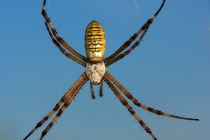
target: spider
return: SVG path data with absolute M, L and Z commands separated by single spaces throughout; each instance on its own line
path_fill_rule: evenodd
M 45 129 L 40 136 L 40 140 L 44 139 L 43 138 L 68 106 L 69 106 L 86 82 L 90 79 L 90 87 L 91 95 L 92 99 L 95 99 L 95 93 L 94 95 L 93 85 L 100 85 L 99 97 L 103 96 L 102 92 L 103 88 L 103 82 L 104 80 L 119 100 L 139 123 L 150 136 L 155 140 L 157 139 L 150 129 L 141 119 L 135 112 L 122 95 L 123 94 L 137 106 L 143 109 L 158 115 L 187 120 L 199 121 L 199 119 L 182 117 L 165 113 L 142 104 L 135 99 L 130 92 L 116 80 L 105 68 L 121 59 L 127 55 L 138 46 L 148 30 L 150 25 L 159 13 L 163 7 L 166 0 L 163 0 L 162 4 L 154 15 L 128 40 L 117 50 L 113 54 L 108 57 L 104 58 L 105 48 L 106 48 L 105 35 L 104 30 L 101 24 L 95 20 L 88 24 L 86 29 L 85 38 L 85 43 L 86 57 L 82 55 L 77 52 L 62 39 L 58 34 L 52 23 L 49 18 L 45 10 L 46 0 L 44 0 L 42 7 L 42 14 L 45 20 L 45 25 L 48 32 L 50 36 L 52 41 L 65 56 L 76 62 L 86 68 L 85 72 L 81 74 L 81 75 L 77 80 L 63 96 L 60 100 L 51 111 L 42 119 L 24 139 L 25 140 L 36 130 L 44 124 L 53 114 L 57 112 L 57 113 L 53 119 Z M 139 36 L 136 42 L 133 41 Z M 133 43 L 133 45 L 130 44 Z

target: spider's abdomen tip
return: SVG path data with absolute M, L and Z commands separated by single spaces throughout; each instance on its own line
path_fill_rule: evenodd
M 98 23 L 98 21 L 94 20 L 90 23 Z

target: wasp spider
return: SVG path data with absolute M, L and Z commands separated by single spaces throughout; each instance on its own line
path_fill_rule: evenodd
M 181 117 L 165 113 L 142 104 L 136 100 L 136 98 L 119 83 L 105 68 L 121 59 L 127 55 L 138 46 L 148 30 L 150 25 L 159 13 L 164 6 L 165 0 L 162 3 L 160 7 L 154 15 L 128 40 L 117 50 L 113 54 L 108 57 L 104 58 L 105 50 L 106 46 L 105 35 L 102 25 L 98 22 L 94 20 L 87 25 L 85 36 L 85 43 L 86 57 L 82 55 L 77 52 L 62 39 L 57 32 L 49 18 L 45 10 L 46 0 L 44 0 L 42 8 L 42 14 L 45 20 L 45 25 L 50 36 L 52 41 L 65 56 L 76 62 L 87 69 L 85 71 L 63 96 L 60 100 L 55 106 L 50 113 L 45 116 L 24 139 L 25 140 L 37 129 L 43 125 L 56 111 L 57 113 L 53 119 L 41 134 L 40 140 L 44 139 L 43 138 L 61 115 L 65 109 L 69 106 L 78 93 L 87 81 L 90 80 L 90 87 L 91 95 L 94 100 L 95 97 L 93 87 L 93 85 L 100 85 L 100 90 L 99 94 L 101 98 L 102 96 L 103 80 L 107 84 L 119 100 L 139 123 L 150 136 L 155 140 L 157 139 L 150 129 L 141 119 L 135 112 L 122 95 L 123 94 L 137 106 L 155 114 L 170 117 L 179 119 L 199 121 L 199 119 Z M 133 41 L 139 36 L 136 42 Z M 131 45 L 132 41 L 135 44 Z

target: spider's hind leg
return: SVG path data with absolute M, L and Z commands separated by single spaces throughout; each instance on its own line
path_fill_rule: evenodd
M 47 14 L 46 9 L 45 11 L 46 5 L 46 0 L 43 1 L 43 2 L 41 14 L 42 14 L 46 22 L 46 23 L 49 27 L 57 42 L 60 44 L 73 55 L 77 58 L 84 62 L 87 62 L 87 58 L 82 55 L 76 51 L 69 45 L 68 44 L 62 37 L 60 37 L 58 33 L 53 25 L 53 24 Z
M 52 34 L 50 29 L 49 28 L 49 24 L 48 26 L 47 22 L 45 22 L 45 25 L 48 32 L 52 41 L 59 49 L 65 56 L 71 59 L 81 65 L 85 67 L 86 65 L 86 64 L 83 60 L 79 59 L 70 53 L 66 52 L 66 51 L 58 42 L 55 38 L 53 34 Z

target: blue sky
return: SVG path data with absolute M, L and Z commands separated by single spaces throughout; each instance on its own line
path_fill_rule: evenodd
M 151 26 L 140 46 L 127 57 L 108 68 L 109 72 L 111 73 L 142 103 L 168 113 L 182 116 L 199 118 L 200 122 L 184 121 L 155 115 L 136 107 L 130 102 L 135 111 L 150 128 L 158 139 L 165 140 L 196 140 L 201 139 L 205 140 L 210 139 L 209 131 L 210 129 L 210 112 L 208 111 L 210 106 L 210 60 L 210 0 L 199 1 L 195 0 L 167 0 L 165 6 Z M 44 20 L 40 13 L 41 11 L 42 0 L 30 1 L 19 0 L 11 3 L 10 1 L 1 1 L 0 10 L 0 23 L 1 41 L 0 62 L 1 66 L 0 73 L 0 139 L 15 140 L 23 139 L 36 124 L 43 117 L 50 111 L 68 89 L 84 70 L 84 68 L 65 57 L 60 52 L 51 41 L 44 25 Z M 60 35 L 76 50 L 85 56 L 84 43 L 84 34 L 87 24 L 93 20 L 99 21 L 103 26 L 105 30 L 107 41 L 106 57 L 113 52 L 121 45 L 151 17 L 159 7 L 162 1 L 160 0 L 105 0 L 62 0 L 53 1 L 47 0 L 47 12 Z M 105 83 L 104 86 L 104 98 L 97 97 L 94 101 L 90 97 L 89 84 L 86 84 L 69 108 L 67 108 L 58 121 L 47 135 L 44 140 L 56 140 L 60 139 L 65 140 L 103 140 L 107 139 L 126 140 L 131 139 L 136 140 L 141 139 L 148 140 L 152 139 L 141 127 L 118 100 Z M 49 121 L 45 125 L 36 131 L 29 139 L 32 140 L 37 140 Z M 96 86 L 94 91 L 98 92 L 98 87 Z

